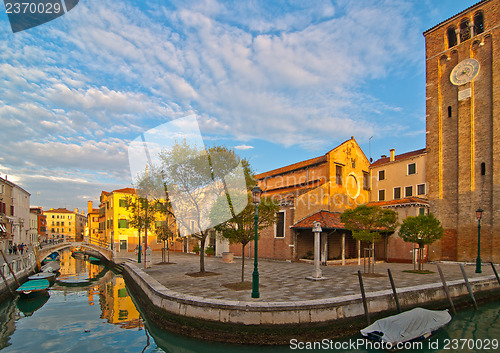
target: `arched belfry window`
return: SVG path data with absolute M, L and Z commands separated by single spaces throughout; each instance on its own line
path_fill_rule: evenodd
M 480 10 L 479 12 L 475 13 L 474 18 L 474 34 L 476 35 L 484 32 L 484 25 L 483 14 Z
M 457 45 L 457 37 L 456 32 L 454 27 L 450 27 L 447 31 L 448 47 L 449 48 L 453 47 L 453 46 Z
M 460 42 L 463 42 L 469 39 L 470 39 L 471 35 L 469 25 L 469 21 L 467 18 L 460 23 Z

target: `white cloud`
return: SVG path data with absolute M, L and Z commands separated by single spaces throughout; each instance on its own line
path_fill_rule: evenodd
M 245 150 L 252 149 L 255 147 L 253 146 L 243 144 L 241 145 L 235 146 L 234 148 L 238 150 Z

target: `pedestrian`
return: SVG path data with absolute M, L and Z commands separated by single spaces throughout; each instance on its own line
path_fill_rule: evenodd
M 17 246 L 14 242 L 13 247 L 13 251 L 14 255 L 17 255 Z
M 21 243 L 19 246 L 20 254 L 23 255 L 24 245 L 25 247 L 24 243 Z
M 9 255 L 12 255 L 13 249 L 12 244 L 9 244 L 9 249 L 8 247 Z

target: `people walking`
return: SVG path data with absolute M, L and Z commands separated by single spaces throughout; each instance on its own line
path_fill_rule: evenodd
M 17 255 L 17 251 L 18 249 L 16 244 L 14 242 L 13 247 L 13 254 L 16 255 Z

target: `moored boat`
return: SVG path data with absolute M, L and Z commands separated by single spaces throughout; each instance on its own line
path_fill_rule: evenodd
M 50 285 L 49 281 L 45 279 L 39 279 L 37 280 L 30 280 L 24 283 L 18 288 L 17 287 L 16 292 L 23 296 L 27 296 L 31 297 L 46 292 Z
M 48 272 L 40 272 L 35 274 L 28 277 L 29 280 L 36 280 L 45 279 L 49 281 L 52 285 L 55 281 L 55 278 L 57 274 L 56 272 L 50 272 L 46 271 Z
M 361 330 L 361 333 L 364 337 L 374 341 L 381 342 L 384 346 L 383 348 L 390 350 L 398 350 L 404 347 L 405 342 L 428 339 L 427 338 L 451 321 L 451 317 L 447 310 L 438 311 L 436 310 L 429 310 L 422 308 L 417 308 L 392 316 L 378 320 L 369 326 Z
M 55 272 L 59 271 L 60 267 L 60 263 L 57 261 L 52 261 L 42 266 L 41 269 L 42 272 L 51 272 L 55 273 Z

